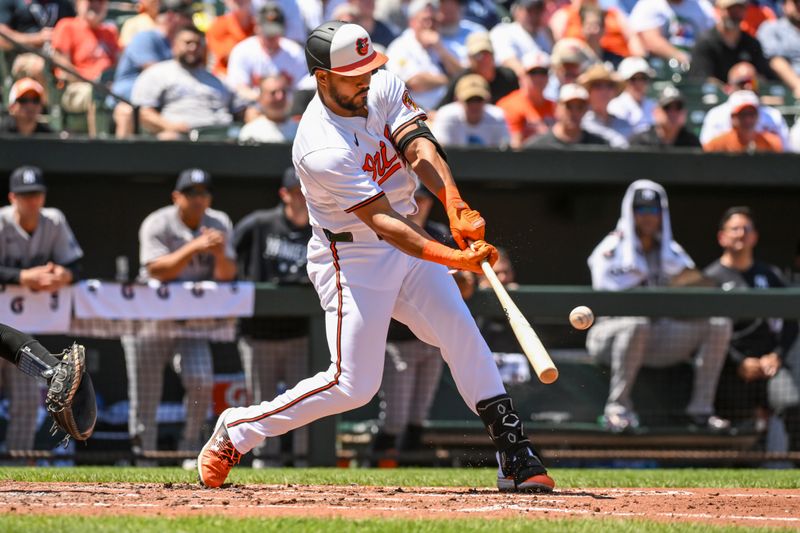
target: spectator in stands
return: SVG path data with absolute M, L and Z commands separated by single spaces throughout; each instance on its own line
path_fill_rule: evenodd
M 227 214 L 211 208 L 212 177 L 203 170 L 194 168 L 181 171 L 172 194 L 172 205 L 161 208 L 146 216 L 139 230 L 141 281 L 155 280 L 162 283 L 177 281 L 230 281 L 236 277 L 236 258 L 231 239 L 233 226 Z M 184 430 L 177 449 L 184 451 L 199 450 L 202 428 L 212 401 L 213 373 L 211 350 L 207 340 L 200 338 L 170 338 L 153 335 L 126 335 L 121 338 L 125 358 L 128 382 L 129 414 L 129 430 L 134 453 L 157 450 L 157 425 L 156 412 L 162 396 L 164 368 L 170 361 L 180 376 L 185 393 L 184 400 L 186 410 Z
M 408 8 L 409 26 L 387 49 L 388 60 L 387 69 L 398 75 L 406 84 L 413 99 L 423 108 L 429 111 L 434 109 L 444 95 L 449 81 L 448 77 L 457 75 L 463 68 L 459 60 L 445 45 L 439 32 L 437 18 L 438 0 L 412 0 Z
M 519 88 L 516 72 L 506 67 L 496 65 L 494 58 L 494 52 L 488 32 L 474 32 L 467 37 L 466 44 L 469 66 L 449 82 L 447 92 L 439 104 L 441 106 L 452 102 L 455 97 L 454 93 L 456 83 L 463 77 L 470 74 L 480 74 L 488 83 L 491 96 L 491 103 L 496 104 L 500 99 Z
M 674 86 L 668 85 L 660 93 L 657 107 L 653 110 L 654 123 L 648 130 L 634 135 L 630 139 L 630 145 L 655 148 L 684 147 L 701 148 L 701 143 L 697 136 L 685 127 L 688 113 L 686 109 L 686 103 L 682 93 Z
M 317 18 L 312 25 L 308 10 L 314 11 L 314 16 L 321 17 L 323 13 L 321 0 L 252 0 L 253 13 L 259 14 L 269 5 L 276 4 L 283 15 L 285 28 L 284 36 L 301 45 L 305 44 L 308 28 L 314 28 L 326 20 L 331 20 L 330 16 L 334 8 L 347 0 L 329 0 L 324 3 L 324 18 Z
M 728 71 L 737 63 L 747 61 L 754 65 L 759 74 L 765 78 L 774 78 L 774 74 L 757 39 L 742 30 L 740 26 L 743 21 L 746 10 L 747 0 L 717 0 L 716 4 L 720 11 L 719 19 L 713 27 L 698 38 L 692 51 L 692 62 L 689 77 L 702 81 L 709 80 L 723 85 L 727 80 Z
M 474 22 L 462 18 L 464 3 L 460 0 L 439 0 L 438 18 L 439 32 L 443 43 L 460 62 L 462 65 L 466 65 L 468 61 L 468 54 L 466 44 L 469 35 L 476 32 L 485 32 L 485 28 Z
M 783 148 L 781 139 L 773 133 L 764 131 L 760 133 L 757 128 L 759 117 L 758 109 L 760 105 L 758 97 L 751 91 L 735 91 L 729 98 L 728 103 L 731 119 L 731 129 L 703 144 L 704 151 L 713 152 L 782 152 Z
M 260 82 L 260 95 L 257 103 L 258 107 L 249 109 L 248 114 L 255 113 L 240 131 L 239 136 L 239 141 L 245 143 L 266 143 L 289 142 L 293 141 L 298 125 L 296 121 L 292 120 L 289 114 L 291 103 L 290 94 L 291 90 L 285 77 L 278 75 L 269 75 Z
M 300 81 L 307 76 L 307 67 L 303 49 L 300 45 L 284 36 L 286 27 L 283 13 L 278 3 L 268 2 L 258 13 L 256 35 L 242 41 L 234 47 L 229 56 L 227 82 L 244 100 L 255 101 L 259 96 L 258 85 L 259 81 L 268 75 L 282 75 L 286 77 L 292 89 L 295 89 Z
M 53 133 L 49 126 L 39 120 L 42 111 L 45 94 L 45 90 L 38 82 L 31 78 L 23 78 L 12 84 L 8 97 L 9 106 L 8 108 L 9 116 L 0 118 L 0 133 L 8 133 L 26 137 L 38 134 L 48 134 Z
M 495 147 L 507 146 L 509 142 L 509 133 L 502 109 L 489 103 L 490 97 L 489 86 L 485 79 L 476 73 L 461 78 L 456 86 L 455 93 L 457 101 L 444 106 L 437 111 L 431 128 L 437 140 L 445 146 L 472 146 Z
M 564 38 L 555 43 L 551 57 L 552 71 L 549 82 L 544 94 L 548 99 L 557 100 L 559 89 L 561 85 L 569 83 L 576 83 L 579 76 L 590 66 L 599 61 L 593 50 L 583 41 L 573 38 Z
M 543 18 L 544 0 L 515 0 L 511 7 L 513 22 L 507 23 L 500 23 L 491 30 L 490 34 L 495 53 L 495 60 L 497 64 L 511 68 L 521 78 L 525 75 L 524 68 L 521 63 L 522 57 L 529 52 L 540 50 L 547 53 L 551 52 L 553 48 L 553 37 Z
M 42 171 L 38 167 L 22 166 L 14 170 L 10 176 L 8 197 L 10 205 L 0 208 L 0 279 L 0 285 L 14 284 L 36 291 L 55 292 L 77 280 L 83 253 L 63 213 L 55 208 L 44 207 L 47 191 Z M 14 365 L 5 360 L 0 360 L 0 381 L 10 404 L 8 412 L 10 422 L 6 428 L 5 450 L 32 450 L 38 422 L 38 408 L 41 403 L 39 385 L 34 378 L 16 370 Z
M 123 49 L 129 45 L 135 35 L 141 32 L 156 29 L 156 17 L 160 11 L 160 0 L 138 0 L 137 4 L 138 14 L 125 20 L 120 29 L 119 36 L 119 46 Z
M 293 166 L 285 170 L 279 190 L 280 203 L 272 208 L 253 212 L 236 224 L 233 234 L 233 245 L 236 251 L 239 277 L 254 282 L 267 282 L 285 285 L 310 285 L 306 269 L 306 246 L 311 236 L 308 210 Z M 307 375 L 309 347 L 308 340 L 308 320 L 303 317 L 244 318 L 240 322 L 240 338 L 238 343 L 249 400 L 256 404 L 277 396 L 279 382 L 283 381 L 288 389 Z M 266 456 L 277 456 L 280 451 L 281 439 L 266 439 L 263 446 L 255 451 L 256 466 L 271 462 Z M 294 455 L 303 456 L 308 453 L 308 427 L 302 427 L 291 433 Z
M 539 51 L 533 51 L 522 57 L 522 64 L 526 71 L 525 77 L 521 78 L 521 87 L 502 99 L 497 104 L 504 112 L 510 134 L 510 144 L 512 148 L 519 148 L 529 139 L 547 133 L 555 122 L 555 112 L 556 104 L 545 97 L 544 92 L 548 83 L 550 60 L 546 53 Z
M 572 0 L 555 11 L 550 19 L 549 26 L 556 40 L 566 37 L 579 39 L 587 42 L 601 59 L 617 65 L 622 59 L 631 55 L 644 56 L 644 51 L 638 37 L 630 31 L 627 20 L 624 14 L 614 7 L 603 10 L 597 0 Z
M 423 423 L 428 419 L 429 412 L 440 381 L 444 363 L 439 349 L 417 339 L 410 329 L 402 323 L 392 320 L 388 334 L 382 382 L 382 424 L 372 443 L 373 451 L 382 455 L 378 462 L 378 466 L 396 466 L 396 451 L 416 451 L 422 448 Z M 448 227 L 428 219 L 436 200 L 424 185 L 419 185 L 414 196 L 419 210 L 410 219 L 438 241 L 451 247 L 455 246 Z M 464 299 L 470 298 L 474 291 L 474 279 L 469 272 L 458 271 L 453 275 Z
M 630 18 L 631 29 L 638 35 L 647 54 L 667 60 L 675 60 L 681 65 L 687 66 L 691 63 L 689 53 L 699 36 L 714 26 L 715 18 L 712 5 L 706 0 L 640 0 L 632 10 Z
M 374 45 L 379 45 L 385 50 L 398 35 L 395 29 L 384 21 L 375 18 L 375 10 L 376 4 L 375 0 L 349 0 L 350 5 L 356 8 L 357 14 L 354 22 L 367 30 Z
M 251 0 L 225 0 L 227 12 L 213 21 L 206 34 L 207 43 L 213 66 L 211 70 L 214 75 L 224 79 L 227 74 L 229 57 L 234 47 L 243 40 L 254 35 L 255 29 L 255 22 L 253 14 Z
M 756 35 L 773 70 L 777 75 L 792 91 L 796 98 L 800 98 L 800 0 L 787 0 L 782 4 L 784 15 L 780 19 L 763 23 L 759 29 Z
M 172 50 L 174 59 L 161 62 L 146 69 L 135 82 L 132 93 L 132 103 L 140 108 L 140 118 L 143 126 L 149 131 L 157 135 L 159 139 L 170 140 L 184 138 L 190 130 L 212 126 L 225 126 L 231 124 L 234 118 L 244 112 L 244 107 L 221 81 L 204 67 L 204 46 L 202 34 L 193 26 L 185 26 L 176 32 Z
M 731 118 L 730 107 L 727 101 L 710 109 L 705 115 L 700 134 L 700 139 L 703 144 L 731 129 Z M 770 132 L 778 135 L 781 139 L 783 148 L 789 150 L 789 130 L 785 120 L 778 109 L 763 104 L 759 106 L 759 119 L 757 125 L 757 130 Z M 750 90 L 757 94 L 759 86 L 756 70 L 751 63 L 742 62 L 733 66 L 728 74 L 728 83 L 724 89 L 729 95 L 738 90 Z
M 790 134 L 790 146 L 792 151 L 796 152 L 800 152 L 800 120 L 796 116 L 795 122 L 791 129 Z
M 82 80 L 64 71 L 57 70 L 57 75 L 68 82 L 61 99 L 61 105 L 69 113 L 88 113 L 89 134 L 94 135 L 94 116 L 95 108 L 92 97 L 93 89 L 89 82 L 99 80 L 104 71 L 115 66 L 121 50 L 119 46 L 117 29 L 113 24 L 104 22 L 108 9 L 108 0 L 75 0 L 76 16 L 62 19 L 55 26 L 52 37 L 53 56 L 61 63 L 75 71 L 87 81 Z
M 647 96 L 650 88 L 651 80 L 655 74 L 653 70 L 644 58 L 630 57 L 622 61 L 619 66 L 618 73 L 625 82 L 625 88 L 623 92 L 609 103 L 608 111 L 628 122 L 636 133 L 647 130 L 653 123 L 653 111 L 656 106 L 656 101 Z
M 751 417 L 753 408 L 770 409 L 783 419 L 790 441 L 789 450 L 800 451 L 800 407 L 798 403 L 800 392 L 797 381 L 788 368 L 787 357 L 798 336 L 798 322 L 794 320 L 779 320 L 766 318 L 736 320 L 733 326 L 733 334 L 717 397 L 720 409 L 727 408 L 733 415 L 745 413 Z M 754 250 L 759 238 L 752 212 L 748 207 L 740 206 L 727 209 L 720 222 L 717 240 L 723 251 L 722 256 L 705 269 L 704 274 L 725 290 L 748 289 L 763 289 L 787 286 L 778 268 L 755 259 Z
M 561 87 L 555 113 L 556 122 L 550 131 L 542 135 L 530 139 L 524 143 L 523 147 L 542 148 L 568 148 L 575 145 L 585 144 L 602 145 L 608 146 L 608 142 L 603 138 L 588 132 L 580 126 L 588 108 L 589 93 L 579 84 L 566 84 Z
M 624 149 L 629 146 L 628 139 L 632 134 L 632 127 L 628 122 L 608 112 L 609 102 L 621 92 L 624 84 L 618 76 L 601 62 L 588 68 L 579 78 L 579 82 L 587 91 L 589 95 L 589 109 L 582 121 L 582 127 L 588 132 L 601 137 L 607 141 L 611 147 Z
M 776 20 L 776 13 L 768 3 L 774 5 L 776 2 L 765 2 L 761 0 L 748 0 L 746 7 L 745 15 L 744 19 L 741 23 L 741 29 L 755 38 L 758 30 L 763 23 L 769 21 Z
M 51 42 L 53 27 L 63 18 L 76 16 L 72 0 L 32 0 L 28 1 L 10 0 L 0 0 L 0 32 L 21 44 L 40 50 Z M 13 53 L 6 56 L 12 63 L 12 78 L 17 79 L 32 77 L 44 85 L 45 62 L 43 58 L 31 53 L 21 53 L 15 57 L 13 51 L 16 45 L 0 36 L 0 50 Z
M 640 367 L 664 367 L 694 359 L 694 377 L 691 398 L 686 410 L 691 423 L 705 429 L 724 430 L 730 426 L 730 422 L 715 415 L 713 402 L 731 334 L 731 325 L 729 319 L 719 318 L 682 320 L 666 318 L 628 317 L 599 317 L 587 335 L 586 346 L 589 354 L 594 360 L 610 367 L 610 387 L 603 418 L 603 425 L 614 432 L 636 429 L 639 425 L 631 395 Z M 659 184 L 648 180 L 637 180 L 629 186 L 622 202 L 621 215 L 616 228 L 594 250 L 588 260 L 594 290 L 621 291 L 637 287 L 653 287 L 683 284 L 683 280 L 700 278 L 690 257 L 673 238 L 666 192 Z
M 114 81 L 111 88 L 112 92 L 129 100 L 131 99 L 133 86 L 141 72 L 150 66 L 172 58 L 172 48 L 177 30 L 191 23 L 192 7 L 184 0 L 160 0 L 155 28 L 137 33 L 122 53 L 115 71 Z M 105 103 L 113 110 L 117 138 L 132 136 L 134 127 L 133 108 L 128 104 L 109 97 Z

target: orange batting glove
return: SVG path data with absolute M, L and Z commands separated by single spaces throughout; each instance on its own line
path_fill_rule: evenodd
M 458 189 L 454 186 L 445 186 L 436 194 L 445 207 L 449 220 L 451 233 L 458 246 L 463 250 L 467 248 L 467 241 L 482 241 L 485 236 L 485 221 L 478 211 L 471 209 L 461 198 Z
M 436 241 L 431 240 L 426 242 L 421 255 L 422 259 L 432 261 L 453 268 L 473 272 L 479 274 L 483 273 L 481 263 L 485 258 L 492 265 L 497 261 L 499 256 L 496 248 L 482 240 L 474 242 L 471 247 L 463 250 L 457 250 L 448 247 Z

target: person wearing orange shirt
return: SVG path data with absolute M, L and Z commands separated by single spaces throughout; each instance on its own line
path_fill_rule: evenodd
M 519 148 L 528 139 L 548 132 L 555 120 L 555 103 L 544 96 L 544 91 L 547 86 L 549 78 L 550 59 L 548 55 L 539 51 L 523 55 L 522 64 L 526 75 L 520 79 L 520 89 L 512 92 L 497 102 L 497 106 L 504 110 L 510 133 L 510 147 Z
M 744 19 L 741 23 L 740 28 L 745 32 L 755 37 L 758 29 L 763 22 L 769 21 L 778 19 L 775 13 L 770 7 L 760 5 L 756 2 L 750 2 L 747 4 Z
M 227 13 L 215 19 L 206 33 L 207 46 L 213 60 L 212 73 L 219 77 L 223 77 L 227 75 L 228 58 L 234 46 L 246 38 L 254 35 L 255 29 L 255 23 L 252 10 L 252 0 L 226 0 Z
M 731 152 L 735 153 L 772 152 L 783 152 L 781 139 L 773 133 L 757 131 L 759 100 L 757 95 L 751 91 L 744 90 L 735 92 L 729 96 L 732 129 L 714 138 L 702 146 L 706 152 Z

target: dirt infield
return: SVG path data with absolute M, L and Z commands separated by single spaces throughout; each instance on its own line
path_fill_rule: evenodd
M 792 490 L 731 489 L 562 489 L 546 495 L 518 494 L 502 494 L 492 489 L 450 488 L 401 488 L 353 486 L 264 485 L 233 485 L 217 490 L 203 489 L 191 484 L 73 483 L 44 483 L 4 482 L 0 488 L 0 513 L 46 514 L 170 516 L 221 515 L 232 517 L 264 517 L 287 516 L 356 518 L 377 517 L 450 519 L 455 517 L 520 518 L 539 518 L 586 517 L 692 522 L 800 528 L 800 492 Z

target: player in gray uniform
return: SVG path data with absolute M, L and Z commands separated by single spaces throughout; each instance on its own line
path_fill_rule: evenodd
M 634 410 L 631 395 L 640 367 L 665 367 L 691 360 L 695 366 L 691 400 L 685 410 L 692 424 L 706 429 L 723 430 L 730 426 L 730 422 L 715 415 L 713 401 L 731 335 L 731 321 L 725 318 L 681 320 L 666 318 L 629 317 L 599 317 L 587 336 L 586 347 L 592 358 L 611 367 L 610 389 L 604 411 L 603 424 L 614 432 L 636 429 L 640 422 Z M 691 258 L 673 238 L 666 192 L 660 184 L 647 180 L 637 180 L 629 186 L 622 203 L 621 215 L 616 228 L 594 250 L 588 260 L 594 289 L 617 291 L 644 286 L 662 286 L 687 284 L 687 279 L 701 279 Z
M 54 208 L 45 208 L 46 186 L 42 172 L 38 167 L 24 166 L 14 170 L 10 177 L 8 198 L 11 205 L 0 208 L 0 284 L 17 284 L 33 290 L 54 292 L 71 283 L 78 277 L 79 262 L 83 254 L 62 212 Z M 10 450 L 29 450 L 33 448 L 37 418 L 37 411 L 41 401 L 38 382 L 32 377 L 17 371 L 13 364 L 5 360 L 0 360 L 0 380 L 10 401 L 10 421 L 7 431 L 6 448 Z
M 214 280 L 231 281 L 236 275 L 235 253 L 231 245 L 232 223 L 225 213 L 211 208 L 211 175 L 200 169 L 188 169 L 181 172 L 172 195 L 173 205 L 160 208 L 146 217 L 139 229 L 141 280 L 154 279 L 161 282 Z M 171 360 L 175 370 L 180 376 L 185 391 L 186 420 L 182 438 L 179 444 L 179 450 L 194 450 L 199 447 L 200 433 L 211 402 L 213 383 L 213 371 L 211 351 L 207 340 L 192 338 L 163 338 L 138 335 L 122 337 L 128 378 L 129 410 L 129 430 L 135 451 L 154 451 L 157 447 L 156 411 L 162 395 L 164 366 Z

